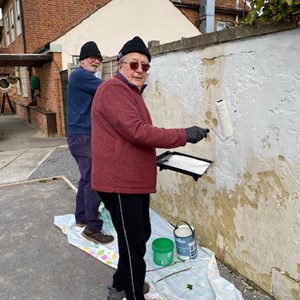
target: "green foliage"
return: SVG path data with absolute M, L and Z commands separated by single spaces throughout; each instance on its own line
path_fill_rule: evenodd
M 245 19 L 245 23 L 251 25 L 259 23 L 277 23 L 279 22 L 290 23 L 294 21 L 298 22 L 300 13 L 300 0 L 247 0 L 251 10 Z

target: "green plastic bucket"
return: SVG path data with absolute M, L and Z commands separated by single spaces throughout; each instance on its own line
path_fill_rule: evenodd
M 173 254 L 174 244 L 172 240 L 167 238 L 156 238 L 152 243 L 153 256 L 153 260 L 155 264 L 161 266 L 165 266 L 170 265 L 173 261 Z

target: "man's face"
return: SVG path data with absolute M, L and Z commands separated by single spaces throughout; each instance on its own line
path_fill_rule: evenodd
M 91 56 L 82 60 L 81 60 L 80 64 L 83 68 L 92 73 L 96 73 L 101 63 L 100 59 L 97 57 Z
M 147 71 L 148 71 L 150 67 L 149 62 L 147 56 L 144 55 L 139 53 L 134 52 L 126 55 L 122 58 L 118 65 L 118 68 L 119 72 L 131 83 L 138 87 L 137 88 L 141 90 L 142 86 L 143 86 L 148 75 Z

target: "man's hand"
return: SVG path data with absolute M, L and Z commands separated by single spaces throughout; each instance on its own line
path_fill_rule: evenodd
M 209 133 L 209 129 L 207 128 L 203 128 L 196 126 L 192 126 L 194 127 L 187 128 L 185 129 L 187 136 L 187 142 L 193 143 L 194 144 L 202 140 L 202 139 L 207 137 L 207 133 Z

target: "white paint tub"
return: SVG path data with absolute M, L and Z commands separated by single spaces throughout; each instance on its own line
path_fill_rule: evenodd
M 184 221 L 179 221 L 175 227 L 174 232 L 174 236 L 176 248 L 177 255 L 180 260 L 186 260 L 195 259 L 197 256 L 197 248 L 195 240 L 195 232 L 194 228 Z M 178 226 L 179 223 L 186 223 L 181 225 Z

